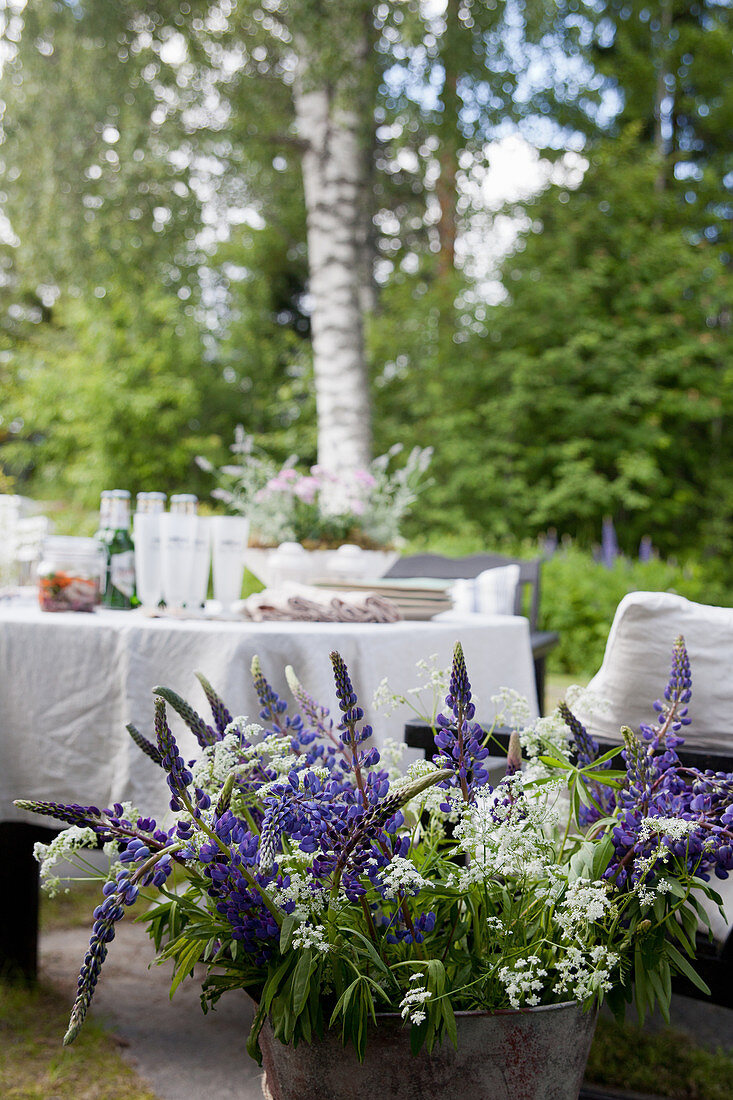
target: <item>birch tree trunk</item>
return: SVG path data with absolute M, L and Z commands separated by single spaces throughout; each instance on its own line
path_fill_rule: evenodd
M 318 429 L 318 462 L 329 470 L 341 472 L 366 465 L 371 458 L 371 415 L 363 330 L 363 291 L 364 205 L 362 193 L 364 159 L 363 130 L 357 109 L 335 86 L 309 86 L 307 63 L 301 58 L 301 72 L 294 93 L 298 131 L 303 144 L 302 167 L 306 209 L 309 283 L 312 305 L 311 322 Z

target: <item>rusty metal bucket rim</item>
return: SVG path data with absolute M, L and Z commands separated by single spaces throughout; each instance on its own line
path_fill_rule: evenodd
M 571 1000 L 546 1005 L 524 1006 L 517 1008 L 486 1010 L 454 1010 L 455 1018 L 480 1018 L 502 1016 L 513 1016 L 538 1013 L 561 1009 L 582 1008 L 583 1002 Z M 376 1012 L 376 1020 L 404 1019 L 399 1012 Z M 594 1008 L 589 1008 L 588 1012 L 592 1013 Z
M 562 1009 L 582 1008 L 584 1003 L 576 1000 L 570 1000 L 547 1005 L 525 1006 L 517 1008 L 486 1010 L 454 1010 L 454 1017 L 459 1018 L 491 1018 L 499 1016 L 514 1016 L 538 1013 Z M 376 1011 L 376 1020 L 403 1020 L 407 1026 L 408 1022 L 399 1012 L 382 1012 Z M 598 1009 L 591 1006 L 586 1010 L 584 1010 L 584 1014 L 592 1014 Z M 259 1009 L 259 1003 L 252 998 L 255 1007 Z M 332 1030 L 337 1031 L 339 1028 L 325 1030 Z

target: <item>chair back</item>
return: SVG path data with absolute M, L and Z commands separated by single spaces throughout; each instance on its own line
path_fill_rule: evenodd
M 385 575 L 389 578 L 407 578 L 422 577 L 451 580 L 475 578 L 484 571 L 517 563 L 521 569 L 515 597 L 514 614 L 519 615 L 524 613 L 523 609 L 527 606 L 527 614 L 532 632 L 536 630 L 539 612 L 541 559 L 521 560 L 494 553 L 479 553 L 463 557 L 454 558 L 431 553 L 424 553 L 401 557 Z

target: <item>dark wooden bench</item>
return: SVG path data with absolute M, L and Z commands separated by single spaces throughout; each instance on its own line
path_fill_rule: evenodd
M 710 997 L 703 994 L 684 976 L 678 974 L 673 981 L 673 991 L 678 994 L 698 999 L 733 1010 L 733 930 L 724 943 L 712 942 L 701 933 L 698 938 L 694 967 L 711 991 Z M 677 751 L 683 765 L 706 770 L 733 772 L 733 754 L 706 749 L 696 750 L 688 746 Z M 433 729 L 425 722 L 410 722 L 405 725 L 405 741 L 408 746 L 423 751 L 429 759 L 435 750 Z M 511 730 L 498 728 L 493 735 L 499 749 L 506 753 Z M 599 750 L 601 754 L 619 746 L 617 742 L 599 740 Z
M 529 622 L 538 702 L 540 713 L 544 713 L 545 701 L 546 657 L 558 643 L 559 635 L 553 631 L 540 631 L 538 627 L 539 615 L 542 559 L 522 560 L 491 553 L 481 553 L 459 558 L 452 558 L 429 553 L 402 557 L 385 575 L 390 578 L 404 578 L 425 577 L 448 580 L 473 579 L 486 570 L 513 564 L 519 565 L 520 571 L 515 599 L 514 614 L 527 616 Z

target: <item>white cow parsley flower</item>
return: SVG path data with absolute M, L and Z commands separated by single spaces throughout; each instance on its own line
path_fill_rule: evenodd
M 505 987 L 512 1008 L 519 1008 L 524 1004 L 531 1006 L 539 1005 L 541 992 L 544 984 L 542 980 L 547 976 L 547 970 L 542 967 L 540 958 L 534 954 L 524 958 L 519 958 L 514 961 L 514 968 L 504 967 L 499 970 L 499 979 Z
M 400 894 L 416 895 L 428 883 L 419 872 L 411 860 L 396 855 L 382 872 L 380 883 L 385 900 L 396 900 Z
M 93 829 L 71 826 L 62 831 L 47 845 L 39 842 L 34 845 L 33 852 L 34 857 L 39 864 L 40 884 L 45 893 L 53 899 L 62 889 L 62 879 L 51 872 L 59 861 L 65 859 L 75 863 L 74 858 L 81 849 L 91 849 L 96 847 L 97 836 Z M 63 890 L 68 893 L 68 887 Z
M 307 923 L 299 924 L 293 933 L 292 944 L 293 948 L 304 950 L 311 949 L 326 954 L 332 949 L 326 938 L 326 930 L 321 926 L 314 926 Z
M 411 975 L 410 980 L 413 985 L 405 994 L 399 1006 L 400 1011 L 403 1019 L 409 1018 L 412 1024 L 418 1025 L 425 1020 L 426 1014 L 421 1007 L 431 998 L 431 992 L 421 985 L 414 984 L 424 978 L 424 973 L 416 972 Z

